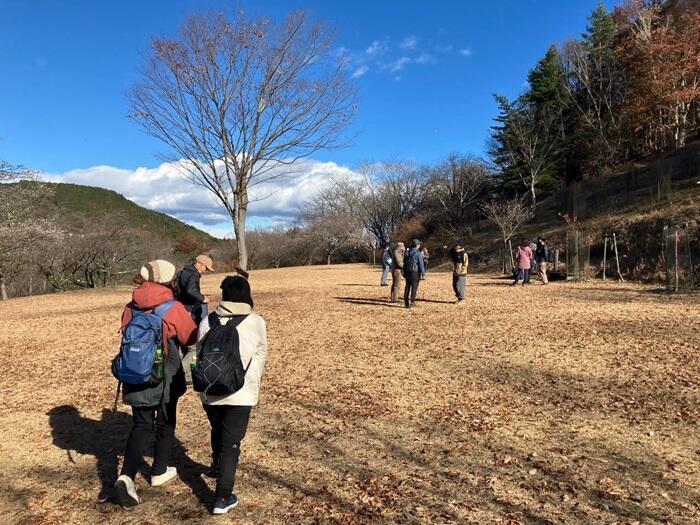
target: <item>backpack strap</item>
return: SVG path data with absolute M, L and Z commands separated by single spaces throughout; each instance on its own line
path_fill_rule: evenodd
M 234 329 L 240 324 L 247 318 L 248 314 L 244 314 L 242 315 L 238 315 L 231 317 L 226 326 L 232 325 Z M 250 366 L 255 355 L 255 351 L 249 361 L 248 365 L 244 369 L 244 374 L 246 373 Z
M 239 324 L 240 324 L 247 318 L 248 314 L 244 314 L 240 315 L 235 315 L 230 317 L 228 322 L 223 326 L 227 329 L 231 330 L 235 330 Z M 246 373 L 252 362 L 254 355 L 254 353 L 248 364 L 244 369 L 244 373 Z M 221 326 L 220 321 L 217 315 L 216 321 L 218 326 Z M 212 315 L 216 315 L 216 314 L 211 314 Z
M 170 309 L 174 306 L 177 301 L 173 300 L 164 303 L 155 308 L 153 311 L 154 314 L 162 318 L 163 318 L 169 313 Z
M 172 300 L 164 303 L 160 305 L 153 310 L 153 314 L 161 318 L 161 324 L 165 317 L 177 301 Z M 169 355 L 168 341 L 161 341 L 160 343 L 162 348 L 164 359 L 166 359 Z M 163 330 L 161 327 L 161 337 Z M 165 381 L 162 382 L 165 383 Z

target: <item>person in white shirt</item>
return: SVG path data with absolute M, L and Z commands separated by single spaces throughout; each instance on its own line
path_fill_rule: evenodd
M 246 432 L 252 408 L 257 404 L 260 385 L 266 362 L 268 346 L 265 320 L 253 311 L 253 301 L 248 280 L 240 276 L 228 276 L 221 283 L 222 300 L 215 312 L 203 320 L 199 328 L 198 345 L 200 349 L 210 329 L 210 324 L 217 321 L 222 325 L 232 322 L 236 324 L 239 342 L 240 359 L 245 370 L 244 386 L 233 394 L 222 396 L 200 393 L 203 406 L 211 425 L 212 467 L 212 474 L 217 480 L 215 493 L 216 499 L 212 514 L 224 514 L 233 508 L 238 504 L 238 498 L 233 491 L 237 466 L 240 454 L 240 444 Z

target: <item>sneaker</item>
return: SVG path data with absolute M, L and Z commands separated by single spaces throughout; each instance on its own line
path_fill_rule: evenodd
M 168 466 L 165 473 L 158 475 L 153 475 L 151 478 L 151 486 L 154 487 L 162 486 L 173 479 L 177 476 L 177 468 Z
M 129 476 L 121 475 L 118 478 L 114 486 L 117 493 L 117 500 L 120 505 L 125 508 L 133 507 L 139 504 L 140 502 L 134 482 Z
M 217 515 L 227 514 L 226 513 L 234 508 L 238 505 L 238 500 L 237 495 L 233 494 L 227 498 L 217 498 L 213 507 L 212 514 Z

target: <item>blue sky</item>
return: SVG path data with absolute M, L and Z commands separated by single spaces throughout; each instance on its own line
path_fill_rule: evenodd
M 495 91 L 512 97 L 521 92 L 528 71 L 552 44 L 580 35 L 599 0 L 510 0 L 495 2 L 451 1 L 368 1 L 270 0 L 263 2 L 204 0 L 99 1 L 0 0 L 0 67 L 4 77 L 0 85 L 0 158 L 54 174 L 105 165 L 125 170 L 158 167 L 157 153 L 162 147 L 126 118 L 128 109 L 124 94 L 137 78 L 140 55 L 154 35 L 172 35 L 189 12 L 211 9 L 232 11 L 240 7 L 252 13 L 276 18 L 295 8 L 308 8 L 314 17 L 330 22 L 338 32 L 337 46 L 354 57 L 360 103 L 353 131 L 358 133 L 349 148 L 316 154 L 313 158 L 352 168 L 365 161 L 395 158 L 432 162 L 451 152 L 481 154 L 496 110 L 491 94 Z

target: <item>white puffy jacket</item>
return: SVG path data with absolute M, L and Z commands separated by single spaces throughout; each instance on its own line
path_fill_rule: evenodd
M 246 374 L 243 388 L 237 392 L 226 396 L 216 396 L 200 394 L 203 403 L 211 405 L 223 405 L 254 406 L 258 403 L 259 390 L 266 362 L 268 346 L 265 320 L 253 311 L 248 303 L 237 303 L 226 301 L 222 301 L 216 310 L 222 324 L 226 324 L 233 316 L 248 315 L 236 328 L 238 332 L 240 344 L 239 351 L 244 368 L 251 362 Z M 208 318 L 204 318 L 199 327 L 197 350 L 199 354 L 202 340 L 209 330 Z

